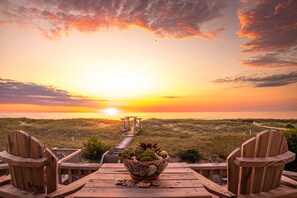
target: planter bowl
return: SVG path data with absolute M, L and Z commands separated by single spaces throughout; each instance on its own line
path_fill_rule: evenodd
M 140 180 L 154 180 L 158 178 L 160 174 L 164 171 L 168 164 L 169 160 L 169 156 L 166 157 L 166 158 L 159 160 L 144 162 L 133 159 L 129 159 L 123 158 L 123 163 L 127 170 L 130 174 L 133 179 Z

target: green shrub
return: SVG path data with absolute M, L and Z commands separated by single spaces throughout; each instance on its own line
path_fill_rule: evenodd
M 296 153 L 297 155 L 297 129 L 294 129 L 286 131 L 284 135 L 285 135 L 286 139 L 287 139 L 288 145 L 289 150 Z
M 200 160 L 201 158 L 201 156 L 198 150 L 196 149 L 186 149 L 188 150 L 184 150 L 180 152 L 180 154 L 181 160 L 189 163 L 194 163 Z
M 99 161 L 100 161 L 102 154 L 104 154 L 108 149 L 109 151 L 110 146 L 105 144 L 101 142 L 97 136 L 93 135 L 87 141 L 83 143 L 84 147 L 83 153 L 83 157 L 90 160 L 98 162 Z
M 290 129 L 294 129 L 295 128 L 292 124 L 288 124 L 287 123 L 286 128 Z
M 284 133 L 285 136 L 287 140 L 288 144 L 288 146 L 289 150 L 293 152 L 297 155 L 297 129 L 291 129 L 293 130 L 289 130 Z M 293 171 L 297 171 L 297 159 L 294 160 L 294 161 L 285 165 L 285 170 Z

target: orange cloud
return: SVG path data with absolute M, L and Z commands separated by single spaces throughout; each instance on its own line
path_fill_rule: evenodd
M 268 0 L 262 1 L 246 1 L 242 3 L 243 7 L 238 12 L 238 16 L 241 26 L 241 30 L 237 33 L 241 37 L 248 37 L 250 40 L 241 46 L 245 48 L 241 53 L 250 54 L 259 54 L 241 62 L 245 65 L 259 67 L 297 67 L 297 60 L 296 56 L 297 50 L 297 1 L 293 0 L 276 0 L 274 1 Z
M 85 1 L 65 0 L 61 1 L 49 0 L 30 0 L 29 2 L 21 1 L 16 4 L 6 1 L 0 1 L 0 4 L 7 9 L 0 10 L 0 14 L 9 20 L 19 23 L 30 24 L 40 30 L 43 35 L 48 38 L 56 38 L 68 33 L 72 29 L 76 29 L 82 32 L 91 32 L 98 31 L 102 29 L 123 29 L 132 26 L 136 26 L 153 33 L 154 36 L 158 38 L 181 39 L 192 37 L 198 37 L 206 39 L 216 39 L 218 31 L 214 30 L 202 31 L 202 25 L 220 16 L 223 9 L 225 7 L 223 1 L 213 0 L 215 1 L 202 0 L 198 1 L 194 0 L 180 0 L 176 1 L 164 0 L 145 1 L 141 0 L 113 1 L 105 1 L 89 0 Z
M 59 106 L 55 106 L 54 108 L 51 106 L 38 105 L 28 104 L 0 104 L 0 112 L 94 112 L 98 109 L 93 108 L 83 107 L 75 107 Z

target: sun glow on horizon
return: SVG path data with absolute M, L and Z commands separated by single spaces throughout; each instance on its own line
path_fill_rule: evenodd
M 109 108 L 105 108 L 107 109 L 102 110 L 102 112 L 108 114 L 110 116 L 112 116 L 119 112 L 119 110 L 111 107 Z

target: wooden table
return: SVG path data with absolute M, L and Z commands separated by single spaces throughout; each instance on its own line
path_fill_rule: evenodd
M 118 197 L 125 198 L 132 197 L 161 198 L 173 197 L 177 198 L 184 197 L 207 198 L 212 198 L 211 194 L 208 193 L 194 174 L 194 171 L 185 163 L 169 163 L 168 167 L 164 171 L 157 180 L 159 186 L 151 186 L 148 188 L 140 188 L 136 186 L 129 187 L 120 185 L 115 185 L 115 179 L 131 179 L 130 175 L 126 170 L 123 164 L 103 164 L 100 169 L 96 171 L 84 187 L 79 191 L 72 195 L 72 197 L 79 198 L 87 198 L 114 197 Z

